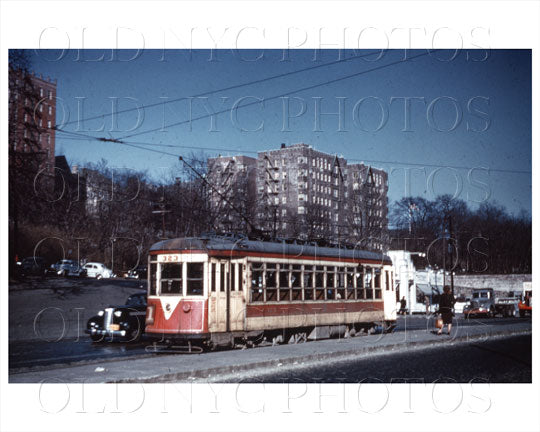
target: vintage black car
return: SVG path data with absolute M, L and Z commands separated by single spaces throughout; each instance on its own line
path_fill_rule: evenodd
M 145 265 L 140 265 L 133 269 L 128 271 L 127 276 L 129 278 L 142 279 L 146 279 L 147 277 L 147 266 Z
M 94 342 L 102 342 L 106 340 L 119 340 L 129 342 L 136 342 L 140 340 L 144 332 L 146 309 L 146 293 L 129 295 L 125 305 L 117 306 L 110 306 L 98 312 L 98 314 L 88 320 L 86 332 Z
M 43 276 L 47 274 L 47 269 L 48 267 L 46 261 L 43 257 L 34 256 L 24 258 L 17 266 L 18 268 L 18 274 L 21 276 L 26 276 L 30 275 L 35 276 Z

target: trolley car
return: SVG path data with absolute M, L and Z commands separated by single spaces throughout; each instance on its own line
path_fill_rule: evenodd
M 378 325 L 387 330 L 395 327 L 396 315 L 392 263 L 389 257 L 378 253 L 355 249 L 286 242 L 252 240 L 245 237 L 223 236 L 194 237 L 159 241 L 150 248 L 148 262 L 148 294 L 145 331 L 147 335 L 170 344 L 192 344 L 214 348 L 218 346 L 255 345 L 263 341 L 267 343 L 297 342 L 338 336 L 351 336 L 359 332 L 369 332 Z

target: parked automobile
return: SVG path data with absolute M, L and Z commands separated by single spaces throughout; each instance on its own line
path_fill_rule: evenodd
M 454 312 L 457 313 L 463 313 L 465 308 L 470 304 L 470 298 L 466 298 L 461 296 L 457 298 L 455 303 L 454 306 Z
M 494 292 L 492 288 L 484 288 L 480 289 L 473 289 L 472 299 L 470 302 L 470 304 L 463 308 L 463 312 L 466 318 L 482 315 L 492 317 L 496 314 L 495 305 Z
M 144 331 L 146 310 L 146 292 L 129 296 L 125 305 L 119 306 L 110 306 L 98 312 L 98 314 L 88 320 L 86 332 L 94 342 L 102 342 L 107 339 L 116 340 L 114 339 L 130 342 L 135 342 L 140 340 Z
M 93 262 L 89 262 L 84 265 L 83 268 L 86 272 L 88 277 L 97 278 L 97 279 L 114 277 L 112 270 L 107 268 L 103 263 Z
M 54 273 L 60 276 L 72 276 L 83 277 L 87 275 L 86 269 L 77 262 L 73 260 L 63 259 L 50 266 Z
M 47 264 L 45 258 L 37 256 L 25 257 L 20 263 L 17 263 L 18 267 L 18 271 L 21 276 L 35 275 L 42 276 L 46 274 L 47 270 Z
M 147 277 L 147 266 L 145 265 L 140 265 L 133 269 L 128 271 L 127 276 L 129 278 L 142 279 L 146 279 Z

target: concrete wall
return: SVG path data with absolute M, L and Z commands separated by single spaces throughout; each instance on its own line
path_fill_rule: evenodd
M 458 294 L 469 295 L 473 288 L 493 288 L 498 293 L 506 293 L 510 291 L 522 291 L 524 282 L 532 281 L 532 275 L 530 274 L 489 275 L 485 274 L 477 275 L 454 275 L 454 282 L 455 292 Z M 446 282 L 449 283 L 449 277 Z

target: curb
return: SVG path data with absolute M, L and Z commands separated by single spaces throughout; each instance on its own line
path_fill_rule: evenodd
M 487 333 L 471 336 L 467 335 L 451 339 L 420 341 L 406 343 L 402 342 L 381 346 L 374 346 L 342 351 L 283 358 L 238 365 L 223 366 L 186 372 L 174 372 L 151 376 L 105 381 L 107 383 L 155 383 L 189 381 L 196 379 L 203 379 L 219 375 L 230 374 L 272 367 L 298 366 L 298 362 L 307 363 L 328 360 L 337 360 L 356 359 L 373 355 L 379 355 L 390 354 L 396 350 L 407 351 L 434 348 L 462 343 L 478 342 L 487 339 L 495 339 L 532 334 L 532 330 L 522 330 L 518 331 L 506 331 L 494 333 Z

